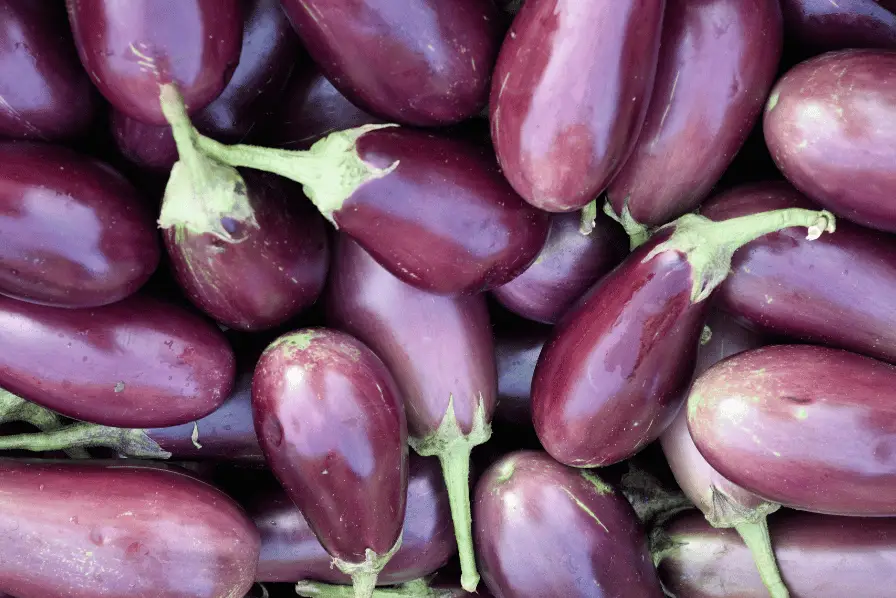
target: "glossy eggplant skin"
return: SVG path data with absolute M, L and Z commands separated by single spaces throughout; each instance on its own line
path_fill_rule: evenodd
M 889 598 L 896 581 L 896 570 L 890 564 L 896 556 L 896 520 L 885 518 L 840 517 L 783 510 L 769 517 L 769 526 L 774 539 L 774 550 L 781 572 L 792 598 L 841 598 L 845 596 L 868 598 Z M 667 525 L 665 532 L 674 545 L 673 549 L 664 553 L 658 565 L 664 585 L 677 596 L 684 598 L 767 598 L 768 590 L 763 586 L 749 551 L 735 531 L 711 528 L 697 513 L 690 512 L 678 516 Z
M 500 45 L 503 31 L 501 14 L 493 3 L 479 0 L 456 0 L 449 2 L 422 0 L 411 5 L 382 0 L 283 0 L 283 6 L 309 53 L 330 81 L 351 101 L 366 111 L 393 122 L 417 126 L 440 126 L 456 123 L 478 114 L 486 106 L 491 73 Z
M 623 496 L 591 474 L 561 465 L 542 452 L 520 451 L 506 456 L 491 466 L 477 484 L 474 507 L 476 541 L 484 582 L 496 598 L 586 597 L 651 598 L 663 596 L 640 525 L 634 512 Z
M 688 396 L 688 424 L 693 440 L 707 461 L 727 479 L 768 500 L 807 511 L 844 515 L 891 516 L 896 512 L 896 463 L 890 453 L 891 439 L 896 427 L 896 409 L 892 394 L 896 379 L 896 366 L 845 351 L 810 345 L 777 345 L 744 352 L 715 365 L 696 380 Z
M 220 491 L 188 475 L 168 469 L 121 464 L 24 461 L 0 459 L 0 483 L 4 490 L 0 499 L 0 524 L 5 540 L 0 548 L 0 589 L 21 598 L 224 598 L 244 595 L 253 584 L 260 543 L 258 531 L 238 505 Z
M 450 396 L 460 429 L 466 434 L 471 432 L 478 403 L 482 400 L 488 422 L 494 411 L 497 385 L 492 334 L 484 295 L 440 296 L 427 293 L 404 283 L 388 272 L 347 235 L 340 235 L 325 302 L 329 324 L 354 336 L 369 346 L 386 364 L 399 386 L 406 402 L 409 432 L 412 437 L 423 438 L 433 433 L 444 419 Z
M 867 48 L 896 49 L 896 15 L 876 0 L 838 0 L 834 2 L 827 0 L 780 0 L 784 18 L 785 31 L 788 41 L 805 53 L 810 52 L 817 54 L 825 52 L 853 48 Z
M 443 566 L 456 552 L 456 548 L 447 493 L 438 460 L 411 454 L 409 459 L 408 490 L 402 545 L 380 574 L 377 584 L 390 585 L 402 583 L 430 575 Z M 247 506 L 247 510 L 258 528 L 262 539 L 260 556 L 256 579 L 260 582 L 295 582 L 306 579 L 339 584 L 351 584 L 350 578 L 331 565 L 332 559 L 322 547 L 299 510 L 282 490 L 278 487 L 265 490 L 254 497 Z
M 63 147 L 37 142 L 0 142 L 0 238 L 0 293 L 26 301 L 62 307 L 93 307 L 115 302 L 132 294 L 148 280 L 157 267 L 160 251 L 152 215 L 141 202 L 138 192 L 126 179 L 106 165 Z
M 159 86 L 165 83 L 175 83 L 183 96 L 191 114 L 199 111 L 222 93 L 239 61 L 243 21 L 240 0 L 131 0 L 124 2 L 113 0 L 66 0 L 70 22 L 81 61 L 97 88 L 115 108 L 131 117 L 149 124 L 166 125 L 159 103 Z
M 626 253 L 627 245 L 622 229 L 609 218 L 601 214 L 595 221 L 594 229 L 586 236 L 579 231 L 581 218 L 577 212 L 551 215 L 551 226 L 546 243 L 531 266 L 510 282 L 493 290 L 492 295 L 509 310 L 528 319 L 549 324 L 555 324 L 575 301 L 581 297 L 600 277 L 606 274 L 620 262 Z
M 645 123 L 631 156 L 607 189 L 607 197 L 618 215 L 626 205 L 634 220 L 649 227 L 662 225 L 696 208 L 729 166 L 759 117 L 776 75 L 783 44 L 781 11 L 778 0 L 667 0 L 662 35 L 662 50 Z
M 531 264 L 545 243 L 550 224 L 548 215 L 530 206 L 513 191 L 496 164 L 490 150 L 466 142 L 408 129 L 390 127 L 364 133 L 355 143 L 362 162 L 379 169 L 394 168 L 388 175 L 369 181 L 358 188 L 333 215 L 336 226 L 350 235 L 382 265 L 407 283 L 431 292 L 449 294 L 480 292 L 509 282 Z
M 348 563 L 363 563 L 367 548 L 382 556 L 387 553 L 400 537 L 405 516 L 408 454 L 407 431 L 403 402 L 393 378 L 379 358 L 361 342 L 346 334 L 326 329 L 309 329 L 282 336 L 267 348 L 256 367 L 252 390 L 253 412 L 256 429 L 267 463 L 295 504 L 300 508 L 313 531 L 329 554 Z
M 551 329 L 547 327 L 532 328 L 521 330 L 517 326 L 512 332 L 508 331 L 495 334 L 495 355 L 498 377 L 498 395 L 494 420 L 515 426 L 532 427 L 531 402 L 531 386 L 537 362 L 543 348 L 549 337 Z
M 779 169 L 798 190 L 837 215 L 868 227 L 892 232 L 896 231 L 896 176 L 892 170 L 896 158 L 896 132 L 873 124 L 896 118 L 896 52 L 877 50 L 845 50 L 819 56 L 797 65 L 781 78 L 773 89 L 766 108 L 764 127 L 766 142 Z
M 31 0 L 3 0 L 0 5 L 0 83 L 0 137 L 53 141 L 77 137 L 86 132 L 92 121 L 98 105 L 97 97 L 88 77 L 77 59 L 71 34 L 63 7 L 55 2 L 35 2 Z
M 621 0 L 613 3 L 570 0 L 528 1 L 516 16 L 501 50 L 491 86 L 490 115 L 492 137 L 501 167 L 517 192 L 532 205 L 551 212 L 575 211 L 583 207 L 603 191 L 631 153 L 642 126 L 654 84 L 665 0 Z
M 113 108 L 110 112 L 110 127 L 115 145 L 120 153 L 128 160 L 143 169 L 151 171 L 166 172 L 170 170 L 178 159 L 178 154 L 170 126 L 149 124 L 136 120 Z
M 896 308 L 887 301 L 871 301 L 868 297 L 888 297 L 896 294 L 896 237 L 840 220 L 836 231 L 811 242 L 794 229 L 787 229 L 752 241 L 735 254 L 730 275 L 716 292 L 716 304 L 749 326 L 771 334 L 842 348 L 891 362 L 896 362 Z M 703 206 L 701 213 L 712 220 L 721 220 L 769 210 L 794 207 L 817 209 L 812 202 L 785 182 L 767 182 L 735 188 L 712 199 Z
M 135 295 L 115 304 L 90 309 L 63 309 L 34 305 L 0 296 L 0 346 L 4 347 L 0 361 L 0 386 L 21 397 L 75 419 L 116 427 L 135 428 L 170 426 L 194 421 L 212 412 L 222 404 L 232 389 L 235 368 L 233 352 L 222 333 L 212 324 L 184 309 L 142 295 Z
M 543 446 L 557 460 L 568 465 L 586 467 L 609 465 L 626 459 L 657 438 L 671 422 L 681 405 L 693 372 L 695 354 L 708 309 L 707 301 L 691 303 L 693 271 L 685 255 L 678 251 L 662 251 L 644 262 L 651 250 L 668 237 L 669 232 L 660 232 L 631 254 L 622 264 L 596 284 L 559 323 L 541 353 L 532 384 L 533 423 Z

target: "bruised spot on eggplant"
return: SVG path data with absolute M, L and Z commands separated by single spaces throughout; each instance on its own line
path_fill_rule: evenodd
M 787 396 L 783 396 L 782 399 L 796 404 L 803 405 L 810 404 L 812 403 L 812 399 L 808 397 Z

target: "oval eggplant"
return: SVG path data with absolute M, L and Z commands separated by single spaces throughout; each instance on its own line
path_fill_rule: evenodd
M 511 331 L 495 334 L 495 354 L 498 378 L 498 392 L 495 413 L 495 420 L 518 427 L 532 427 L 531 400 L 531 386 L 538 358 L 550 334 L 550 327 L 529 327 L 522 330 L 517 326 Z
M 177 160 L 178 154 L 170 126 L 162 126 L 149 124 L 136 120 L 117 110 L 112 109 L 110 115 L 110 127 L 115 144 L 119 152 L 128 160 L 141 168 L 152 171 L 165 172 L 169 171 Z
M 88 131 L 98 106 L 97 97 L 88 77 L 77 58 L 64 8 L 57 2 L 35 2 L 31 0 L 3 0 L 0 5 L 0 83 L 0 137 L 54 141 L 76 137 Z
M 766 142 L 779 169 L 795 187 L 837 215 L 869 227 L 892 232 L 896 231 L 896 177 L 893 173 L 893 165 L 896 160 L 896 131 L 876 124 L 896 118 L 896 52 L 872 50 L 847 50 L 826 54 L 806 61 L 790 70 L 774 87 L 766 108 L 764 127 Z
M 546 596 L 643 598 L 663 596 L 647 547 L 646 540 L 634 512 L 623 496 L 593 474 L 560 465 L 542 452 L 521 451 L 506 456 L 489 468 L 477 484 L 475 500 L 476 543 L 486 585 L 497 598 L 541 598 Z
M 359 341 L 343 333 L 324 329 L 308 329 L 282 336 L 267 348 L 256 366 L 252 389 L 253 413 L 257 434 L 268 464 L 294 503 L 299 507 L 321 544 L 333 558 L 333 563 L 352 578 L 357 598 L 369 598 L 379 573 L 400 546 L 407 494 L 407 428 L 402 400 L 392 376 L 376 355 Z
M 782 49 L 782 17 L 778 0 L 667 0 L 662 37 L 662 51 L 645 123 L 631 156 L 609 186 L 607 193 L 608 202 L 625 223 L 630 220 L 649 228 L 664 224 L 696 208 L 718 181 L 743 144 L 760 114 L 776 75 Z
M 0 142 L 0 235 L 4 240 L 0 247 L 0 293 L 26 301 L 62 307 L 95 307 L 115 302 L 132 294 L 150 278 L 159 261 L 159 246 L 151 214 L 143 205 L 136 189 L 119 174 L 104 164 L 63 147 L 33 142 Z
M 244 595 L 253 584 L 260 543 L 258 531 L 236 503 L 216 489 L 196 479 L 173 470 L 116 464 L 32 462 L 3 459 L 0 463 L 0 484 L 3 488 L 0 513 L 0 526 L 5 540 L 0 547 L 0 590 L 24 598 L 221 598 Z
M 795 508 L 828 514 L 890 516 L 896 513 L 896 462 L 891 457 L 892 439 L 896 430 L 896 409 L 891 390 L 896 386 L 896 366 L 842 350 L 806 345 L 779 345 L 748 351 L 732 357 L 707 370 L 694 384 L 688 398 L 688 424 L 693 440 L 705 459 L 726 478 L 763 498 Z
M 111 0 L 66 0 L 72 29 L 81 61 L 97 88 L 115 108 L 131 117 L 149 124 L 162 125 L 166 123 L 159 106 L 159 86 L 166 83 L 176 84 L 185 98 L 192 114 L 199 111 L 222 93 L 239 61 L 242 30 L 242 10 L 238 0 L 130 0 L 126 2 Z
M 586 234 L 580 232 L 580 218 L 578 213 L 552 215 L 550 230 L 545 245 L 531 266 L 510 282 L 493 290 L 492 295 L 507 309 L 527 319 L 550 324 L 554 324 L 585 291 L 620 262 L 626 253 L 626 245 L 621 229 L 607 217 L 599 215 L 594 221 L 592 230 Z
M 190 312 L 148 297 L 136 295 L 112 305 L 89 309 L 61 309 L 35 305 L 0 297 L 0 346 L 4 347 L 0 362 L 0 386 L 21 397 L 75 419 L 117 427 L 136 428 L 176 425 L 193 421 L 212 412 L 224 402 L 232 387 L 235 369 L 233 352 L 222 333 L 214 326 Z
M 783 13 L 786 38 L 801 54 L 817 54 L 829 51 L 857 48 L 877 48 L 896 49 L 896 15 L 876 0 L 838 0 L 834 2 L 827 0 L 780 0 Z
M 492 137 L 502 170 L 518 193 L 535 207 L 554 212 L 578 211 L 601 193 L 629 156 L 644 122 L 656 71 L 665 0 L 621 0 L 612 3 L 569 0 L 546 0 L 526 3 L 515 18 L 500 53 L 492 83 L 490 115 Z
M 490 78 L 503 33 L 501 16 L 493 2 L 478 0 L 455 0 L 446 3 L 435 0 L 421 0 L 411 5 L 393 3 L 385 0 L 283 0 L 284 8 L 310 55 L 339 90 L 354 103 L 369 112 L 398 123 L 420 126 L 438 126 L 456 123 L 478 114 L 487 103 Z

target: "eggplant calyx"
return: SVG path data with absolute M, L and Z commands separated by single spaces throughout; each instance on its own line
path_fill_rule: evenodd
M 35 403 L 26 400 L 4 389 L 0 389 L 0 424 L 18 421 L 28 423 L 44 433 L 49 433 L 62 428 L 65 424 L 64 419 L 57 413 Z M 90 457 L 89 453 L 80 448 L 68 448 L 64 450 L 68 456 L 74 459 L 85 459 Z
M 122 454 L 130 457 L 167 459 L 171 457 L 171 453 L 165 451 L 141 429 L 116 428 L 83 422 L 77 422 L 65 427 L 43 433 L 0 436 L 0 450 L 27 450 L 37 452 L 57 450 L 70 450 L 91 447 L 103 447 L 113 449 Z
M 679 512 L 695 508 L 694 504 L 680 491 L 671 491 L 666 488 L 650 473 L 633 464 L 629 464 L 629 470 L 622 478 L 620 484 L 621 491 L 633 508 L 639 519 L 646 528 L 652 528 L 660 525 Z
M 605 202 L 603 208 L 604 213 L 622 226 L 629 238 L 630 244 L 630 250 L 633 250 L 646 242 L 651 237 L 651 232 L 649 228 L 635 220 L 630 211 L 629 206 L 629 199 L 626 198 L 621 213 L 617 215 L 612 204 L 608 198 Z
M 337 558 L 333 558 L 333 564 L 343 573 L 350 576 L 352 580 L 354 598 L 372 598 L 378 576 L 382 570 L 400 548 L 402 543 L 403 535 L 399 534 L 398 538 L 393 546 L 384 555 L 379 555 L 370 548 L 365 549 L 365 560 L 360 563 L 353 563 Z
M 450 598 L 455 594 L 450 590 L 430 588 L 426 580 L 418 579 L 394 587 L 376 588 L 372 594 L 372 598 Z M 302 581 L 295 585 L 295 590 L 298 595 L 308 598 L 352 598 L 354 594 L 353 589 L 347 586 L 333 585 L 310 581 Z
M 781 505 L 773 502 L 763 501 L 752 507 L 744 505 L 731 497 L 714 484 L 710 487 L 709 512 L 704 513 L 708 523 L 716 528 L 736 528 L 741 525 L 755 524 L 765 520 L 767 516 L 779 510 Z

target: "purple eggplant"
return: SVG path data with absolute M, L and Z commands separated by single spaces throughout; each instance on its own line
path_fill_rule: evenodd
M 0 459 L 0 484 L 3 488 L 0 521 L 4 541 L 0 547 L 0 590 L 21 598 L 225 598 L 244 595 L 253 584 L 260 543 L 258 531 L 239 506 L 220 491 L 192 477 L 176 471 L 123 464 L 105 464 L 20 461 Z
M 97 98 L 89 79 L 77 58 L 64 8 L 60 3 L 28 0 L 1 0 L 0 6 L 0 94 L 0 137 L 54 141 L 76 137 L 86 133 L 93 120 L 98 105 Z
M 477 484 L 475 500 L 476 543 L 486 585 L 496 598 L 591 597 L 650 598 L 663 596 L 647 547 L 647 543 L 636 515 L 623 496 L 593 474 L 563 466 L 542 452 L 520 451 L 506 456 L 491 466 Z
M 441 461 L 451 503 L 452 514 L 463 571 L 463 586 L 473 592 L 479 580 L 473 550 L 469 498 L 470 453 L 472 448 L 489 440 L 497 386 L 492 334 L 484 296 L 436 296 L 407 285 L 382 267 L 354 241 L 341 235 L 326 299 L 328 323 L 351 334 L 365 343 L 381 358 L 394 376 L 405 402 L 411 445 L 420 455 L 438 457 Z
M 498 378 L 497 386 L 498 390 L 495 412 L 495 420 L 518 428 L 532 426 L 531 401 L 531 386 L 537 362 L 544 345 L 549 338 L 551 329 L 547 327 L 523 327 L 516 326 L 510 331 L 495 334 L 495 355 Z
M 896 118 L 896 52 L 880 50 L 845 50 L 816 57 L 794 67 L 775 85 L 766 108 L 764 127 L 766 142 L 778 167 L 793 185 L 824 207 L 842 217 L 869 227 L 892 232 L 896 231 L 896 177 L 892 171 L 896 158 L 896 130 L 878 125 Z
M 81 61 L 97 88 L 115 108 L 133 118 L 150 124 L 163 125 L 165 121 L 158 102 L 159 86 L 168 83 L 176 84 L 184 96 L 191 113 L 198 112 L 222 93 L 239 61 L 243 19 L 240 0 L 130 0 L 123 2 L 112 0 L 66 0 L 72 29 Z
M 21 397 L 75 419 L 112 426 L 136 428 L 177 425 L 193 421 L 212 412 L 223 403 L 232 388 L 235 368 L 233 352 L 222 333 L 214 326 L 190 312 L 145 296 L 136 295 L 112 305 L 88 309 L 63 309 L 34 305 L 0 296 L 0 346 L 4 347 L 0 360 L 0 386 Z
M 896 557 L 896 520 L 888 518 L 837 517 L 783 510 L 770 518 L 770 528 L 775 538 L 775 553 L 792 598 L 842 598 L 848 596 L 867 598 L 890 598 L 896 583 L 896 568 L 891 564 Z M 734 531 L 713 529 L 696 513 L 678 515 L 665 529 L 665 543 L 654 553 L 665 587 L 679 598 L 768 598 L 768 593 L 754 567 L 749 551 Z
M 400 547 L 407 495 L 407 428 L 402 400 L 396 384 L 385 365 L 367 346 L 346 334 L 325 329 L 307 329 L 282 336 L 268 347 L 257 364 L 252 385 L 253 412 L 256 431 L 268 464 L 338 568 L 351 577 L 357 598 L 369 598 L 379 573 Z
M 778 0 L 667 0 L 662 37 L 662 50 L 645 123 L 633 153 L 607 190 L 608 204 L 628 227 L 657 227 L 693 210 L 704 199 L 732 161 L 758 118 L 775 78 L 782 51 L 782 17 Z
M 491 74 L 501 41 L 503 19 L 493 2 L 478 0 L 419 0 L 411 5 L 381 0 L 283 0 L 283 6 L 310 55 L 339 90 L 355 104 L 369 112 L 399 123 L 418 126 L 438 126 L 456 123 L 478 114 L 486 105 Z
M 896 514 L 896 463 L 890 458 L 893 434 L 896 429 L 896 409 L 892 394 L 896 381 L 896 366 L 842 350 L 808 345 L 778 345 L 747 351 L 716 364 L 696 380 L 690 392 L 687 406 L 688 424 L 694 443 L 708 462 L 724 477 L 761 497 L 791 507 L 816 512 L 845 515 L 890 516 Z
M 164 126 L 149 124 L 136 120 L 112 108 L 110 116 L 110 127 L 115 144 L 119 152 L 128 160 L 141 168 L 152 171 L 169 171 L 177 160 L 178 154 L 170 126 Z
M 784 18 L 785 33 L 789 42 L 798 48 L 801 54 L 818 54 L 823 52 L 854 48 L 877 48 L 896 49 L 896 15 L 876 0 L 790 0 L 780 0 Z
M 502 47 L 492 82 L 490 117 L 492 137 L 501 167 L 518 194 L 535 206 L 555 213 L 579 210 L 601 193 L 631 153 L 645 119 L 656 71 L 665 0 L 619 0 L 615 2 L 583 2 L 575 0 L 543 0 L 526 3 L 516 17 Z
M 532 386 L 533 421 L 542 445 L 559 462 L 580 467 L 605 466 L 624 460 L 660 436 L 678 411 L 694 370 L 694 358 L 708 308 L 707 299 L 728 273 L 733 253 L 744 244 L 763 235 L 791 226 L 808 227 L 812 239 L 827 231 L 833 231 L 834 219 L 829 213 L 792 208 L 714 223 L 699 215 L 686 215 L 658 231 L 648 242 L 633 252 L 622 264 L 596 284 L 559 323 L 540 356 Z
M 25 301 L 62 307 L 94 307 L 115 302 L 132 294 L 150 278 L 159 261 L 159 245 L 150 212 L 143 205 L 136 189 L 119 174 L 104 164 L 63 147 L 34 142 L 8 142 L 0 144 L 0 253 L 0 293 Z
M 580 216 L 576 213 L 552 215 L 550 232 L 543 248 L 532 265 L 510 282 L 493 290 L 492 295 L 509 310 L 528 319 L 551 324 L 555 323 L 585 291 L 620 262 L 626 253 L 626 244 L 621 229 L 607 217 L 598 214 L 588 226 L 592 229 L 586 234 L 580 231 Z

